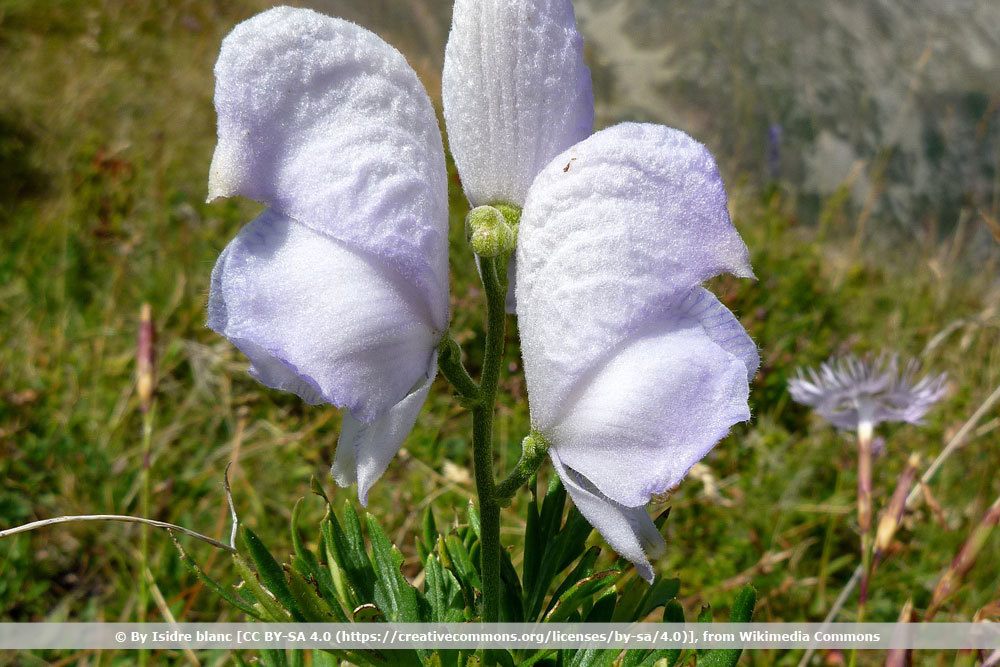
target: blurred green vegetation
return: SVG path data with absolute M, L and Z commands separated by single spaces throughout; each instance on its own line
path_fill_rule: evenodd
M 242 516 L 278 554 L 291 549 L 287 529 L 294 500 L 307 495 L 312 475 L 327 482 L 339 425 L 339 414 L 263 388 L 246 376 L 246 362 L 228 343 L 203 327 L 208 280 L 216 255 L 259 207 L 245 200 L 204 205 L 207 170 L 214 142 L 212 68 L 220 39 L 235 23 L 263 7 L 262 2 L 95 2 L 4 0 L 0 8 L 0 327 L 0 526 L 66 514 L 138 512 L 142 449 L 133 375 L 139 305 L 151 303 L 158 331 L 159 387 L 152 444 L 153 516 L 218 537 L 229 533 L 221 479 L 230 460 L 234 494 Z M 972 264 L 968 232 L 940 238 L 933 231 L 904 243 L 879 237 L 879 220 L 867 220 L 860 235 L 857 215 L 836 197 L 824 203 L 817 220 L 798 220 L 792 198 L 779 185 L 763 191 L 741 187 L 740 174 L 729 174 L 734 218 L 753 253 L 758 282 L 719 278 L 713 286 L 761 345 L 763 364 L 752 394 L 754 421 L 733 431 L 666 503 L 674 508 L 666 527 L 669 550 L 658 566 L 665 575 L 681 577 L 689 612 L 706 599 L 724 599 L 749 579 L 760 590 L 758 620 L 820 620 L 856 564 L 853 444 L 790 401 L 784 387 L 790 372 L 838 352 L 888 349 L 921 356 L 930 368 L 950 373 L 953 391 L 922 427 L 890 427 L 875 472 L 875 502 L 885 502 L 910 452 L 934 456 L 1000 381 L 1000 290 L 996 260 Z M 0 542 L 0 620 L 130 620 L 136 615 L 138 530 L 135 526 L 87 524 L 51 528 Z M 868 618 L 893 621 L 907 598 L 925 607 L 938 576 L 1000 489 L 997 409 L 931 484 L 944 515 L 938 522 L 923 505 L 907 519 L 894 552 L 875 576 Z M 414 565 L 414 536 L 423 507 L 435 502 L 445 522 L 473 496 L 468 417 L 440 379 L 406 448 L 372 492 L 370 506 Z M 170 614 L 178 620 L 240 620 L 185 571 L 166 535 L 153 533 L 151 568 Z M 476 371 L 482 306 L 472 259 L 461 237 L 465 203 L 454 179 L 452 224 L 453 328 Z M 513 463 L 528 425 L 524 387 L 513 339 L 498 422 L 500 469 Z M 965 621 L 999 594 L 1000 537 L 994 536 L 969 579 L 937 619 Z M 189 544 L 190 552 L 219 579 L 234 579 L 228 561 L 198 542 Z M 519 563 L 520 502 L 505 514 L 504 541 Z M 761 651 L 745 659 L 755 664 L 795 664 L 796 655 Z M 97 664 L 95 654 L 64 655 L 70 664 Z M 320 518 L 319 503 L 306 503 L 306 520 Z M 205 655 L 206 664 L 226 663 L 225 654 Z M 23 655 L 4 659 L 31 665 L 32 656 Z M 101 659 L 128 665 L 123 654 Z

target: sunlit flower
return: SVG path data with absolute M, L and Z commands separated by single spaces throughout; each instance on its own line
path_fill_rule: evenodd
M 849 356 L 832 358 L 816 369 L 800 369 L 796 377 L 789 381 L 789 392 L 795 401 L 813 407 L 816 412 L 839 429 L 856 430 L 860 428 L 872 429 L 880 423 L 896 421 L 919 424 L 924 416 L 947 392 L 947 374 L 919 376 L 920 367 L 917 361 L 911 359 L 901 366 L 897 355 L 884 355 L 864 357 Z
M 700 283 L 723 272 L 752 277 L 747 250 L 730 221 L 723 182 L 709 151 L 684 133 L 657 125 L 623 124 L 589 136 L 594 113 L 590 77 L 582 58 L 582 43 L 569 0 L 457 0 L 444 78 L 445 117 L 460 174 L 471 204 L 523 204 L 517 244 L 516 304 L 533 427 L 549 443 L 551 460 L 578 508 L 618 553 L 635 563 L 644 578 L 654 577 L 649 561 L 665 544 L 645 510 L 650 498 L 676 485 L 735 423 L 749 419 L 748 384 L 758 365 L 757 349 L 733 315 Z
M 210 170 L 209 199 L 240 195 L 262 202 L 267 208 L 225 248 L 213 272 L 208 311 L 208 326 L 230 339 L 251 361 L 251 374 L 269 387 L 292 392 L 311 404 L 327 403 L 347 408 L 333 472 L 340 485 L 356 482 L 363 504 L 371 485 L 384 471 L 414 423 L 436 373 L 436 348 L 448 325 L 447 181 L 442 143 L 432 103 L 405 59 L 377 36 L 353 24 L 307 10 L 282 7 L 266 11 L 237 26 L 224 41 L 215 70 L 218 141 Z

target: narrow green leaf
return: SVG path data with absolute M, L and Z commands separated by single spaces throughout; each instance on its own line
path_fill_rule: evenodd
M 461 586 L 450 570 L 445 569 L 436 556 L 431 555 L 425 563 L 425 596 L 429 603 L 432 615 L 428 622 L 459 622 L 464 620 L 462 593 Z
M 365 549 L 359 521 L 356 514 L 348 503 L 345 513 L 345 520 L 343 528 L 333 512 L 323 522 L 324 536 L 328 549 L 332 554 L 347 580 L 355 598 L 352 602 L 359 604 L 374 602 L 374 589 L 375 577 L 373 568 Z
M 736 623 L 746 623 L 751 621 L 756 601 L 756 591 L 752 586 L 748 585 L 739 591 L 732 606 L 730 614 L 730 621 Z M 699 656 L 698 667 L 737 667 L 742 651 L 741 649 L 715 649 Z
M 617 592 L 613 589 L 609 589 L 608 593 L 598 599 L 586 617 L 584 622 L 591 623 L 610 623 L 617 603 Z
M 347 622 L 346 616 L 341 613 L 337 614 L 332 607 L 322 600 L 306 579 L 297 570 L 291 569 L 288 572 L 288 581 L 289 589 L 303 615 L 308 622 L 324 623 L 329 622 Z M 341 611 L 338 606 L 336 611 Z
M 424 515 L 423 519 L 420 523 L 424 546 L 428 553 L 434 552 L 434 545 L 437 544 L 437 537 L 438 535 L 437 524 L 434 520 L 434 512 L 429 504 L 424 511 Z
M 530 593 L 536 586 L 537 576 L 543 556 L 544 544 L 541 540 L 536 484 L 530 485 L 531 497 L 527 507 L 524 551 L 522 567 L 522 584 L 525 592 Z M 529 616 L 529 608 L 525 606 L 525 614 Z M 525 604 L 529 602 L 526 595 Z
M 644 653 L 630 651 L 622 667 L 653 667 L 658 661 L 665 660 L 667 667 L 674 667 L 680 659 L 683 651 L 679 648 L 671 648 L 647 652 L 644 658 L 637 663 L 629 660 L 632 653 Z M 663 617 L 663 623 L 685 623 L 685 617 L 683 608 L 675 598 L 664 605 Z
M 243 538 L 249 554 L 255 565 L 262 583 L 275 597 L 282 606 L 289 611 L 293 619 L 301 622 L 305 619 L 289 589 L 282 568 L 256 534 L 250 528 L 243 526 L 242 531 Z
M 234 564 L 243 581 L 248 592 L 253 595 L 261 609 L 269 618 L 273 622 L 286 622 L 290 620 L 290 615 L 287 609 L 283 608 L 262 585 L 250 564 L 240 554 L 232 554 Z
M 450 534 L 445 537 L 444 542 L 449 559 L 460 581 L 467 587 L 473 590 L 481 590 L 482 586 L 478 571 L 472 558 L 462 541 L 455 534 Z
M 420 622 L 417 598 L 417 592 L 402 575 L 401 570 L 403 559 L 402 554 L 389 540 L 372 515 L 366 515 L 367 526 L 372 548 L 372 561 L 376 572 L 375 593 L 376 603 L 383 611 L 390 622 Z
M 481 521 L 479 513 L 473 501 L 469 500 L 467 507 L 467 513 L 469 524 L 477 539 L 481 539 Z
M 597 594 L 614 585 L 620 575 L 619 570 L 610 570 L 594 574 L 578 582 L 569 588 L 558 600 L 551 610 L 545 617 L 545 622 L 563 622 L 573 613 L 578 612 L 582 604 Z
M 563 593 L 582 580 L 594 574 L 596 570 L 596 563 L 600 553 L 600 547 L 592 546 L 584 553 L 577 564 L 570 573 L 566 576 L 555 590 L 547 607 L 544 613 L 548 613 L 558 600 Z
M 225 601 L 245 614 L 260 621 L 266 621 L 249 603 L 236 593 L 218 582 L 205 573 L 197 563 L 182 547 L 171 531 L 170 536 L 178 552 L 180 560 L 191 572 L 211 590 Z
M 511 561 L 510 554 L 506 549 L 501 549 L 501 570 L 500 574 L 501 582 L 501 622 L 523 622 L 523 591 L 516 571 Z
M 670 600 L 676 597 L 680 589 L 680 580 L 677 578 L 663 579 L 658 576 L 650 586 L 639 607 L 639 612 L 634 620 L 641 621 L 655 609 L 664 605 Z

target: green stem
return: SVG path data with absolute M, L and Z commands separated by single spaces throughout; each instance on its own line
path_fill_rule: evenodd
M 501 482 L 496 487 L 495 495 L 501 504 L 507 503 L 516 494 L 518 490 L 530 481 L 544 461 L 548 450 L 548 444 L 540 434 L 533 432 L 522 441 L 522 454 L 513 471 Z
M 486 340 L 483 365 L 479 388 L 479 402 L 473 409 L 473 439 L 475 478 L 480 507 L 481 529 L 481 549 L 480 562 L 483 587 L 482 620 L 488 623 L 499 622 L 500 582 L 500 507 L 497 499 L 493 465 L 493 418 L 504 351 L 506 317 L 505 306 L 506 291 L 497 271 L 497 259 L 480 258 L 481 271 L 487 302 L 487 317 Z
M 144 410 L 142 417 L 142 454 L 140 514 L 148 518 L 151 492 L 150 485 L 151 447 L 153 428 L 153 409 Z M 141 525 L 140 530 L 140 563 L 137 619 L 140 624 L 146 622 L 149 597 L 149 586 L 145 573 L 148 568 L 149 546 L 149 529 L 148 525 Z M 144 647 L 138 654 L 138 661 L 141 666 L 145 666 L 148 661 L 148 652 Z
M 480 402 L 480 391 L 479 387 L 469 374 L 461 360 L 462 354 L 460 345 L 448 334 L 442 341 L 439 346 L 438 364 L 442 374 L 449 381 L 461 398 L 467 403 L 467 407 L 473 407 Z

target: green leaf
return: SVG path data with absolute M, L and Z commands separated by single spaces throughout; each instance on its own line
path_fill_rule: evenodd
M 271 617 L 267 619 L 276 622 L 286 622 L 291 619 L 288 610 L 282 607 L 266 589 L 261 585 L 257 574 L 246 560 L 240 554 L 232 554 L 234 564 L 243 581 L 248 592 L 254 596 L 259 607 L 258 613 Z
M 526 518 L 525 537 L 522 571 L 522 583 L 524 591 L 529 592 L 534 590 L 543 555 L 544 547 L 540 534 L 540 520 L 538 510 L 536 480 L 530 485 L 531 493 L 531 499 L 528 503 Z M 526 614 L 530 611 L 526 606 L 524 610 Z M 525 603 L 529 602 L 526 596 Z
M 592 545 L 583 555 L 576 566 L 562 581 L 553 594 L 545 613 L 548 613 L 558 600 L 561 595 L 574 585 L 584 579 L 594 574 L 596 562 L 600 554 L 600 548 Z
M 288 571 L 288 587 L 307 621 L 320 623 L 333 622 L 348 622 L 346 617 L 337 604 L 335 612 L 333 607 L 322 600 L 313 588 L 298 571 L 292 569 Z
M 640 621 L 644 619 L 655 609 L 666 604 L 667 602 L 676 597 L 680 589 L 680 582 L 679 578 L 661 579 L 658 575 L 651 586 L 650 586 L 639 607 L 639 613 L 633 620 Z
M 463 600 L 461 586 L 450 570 L 444 568 L 436 556 L 430 555 L 425 563 L 425 595 L 431 608 L 431 617 L 427 622 L 460 622 L 464 620 Z
M 322 566 L 313 551 L 304 545 L 301 539 L 299 528 L 302 500 L 301 498 L 295 505 L 292 512 L 291 533 L 293 549 L 295 556 L 292 562 L 293 568 L 305 578 L 315 583 L 319 590 L 319 594 L 329 605 L 338 621 L 346 622 L 346 616 L 338 601 L 339 596 L 336 587 L 329 569 Z
M 336 561 L 343 572 L 356 598 L 352 603 L 362 604 L 374 602 L 375 573 L 365 549 L 364 542 L 359 519 L 349 503 L 345 505 L 344 526 L 339 523 L 335 514 L 331 512 L 323 523 L 324 537 L 328 551 L 333 554 Z
M 289 589 L 285 577 L 284 571 L 256 534 L 250 528 L 243 526 L 242 531 L 243 538 L 249 554 L 255 565 L 262 584 L 272 593 L 277 600 L 291 615 L 295 621 L 304 621 L 305 617 Z
M 756 591 L 752 586 L 748 585 L 739 591 L 730 611 L 730 621 L 736 623 L 746 623 L 751 621 L 756 601 Z M 699 667 L 736 667 L 741 655 L 742 649 L 715 649 L 699 656 L 698 663 Z
M 534 587 L 529 596 L 529 618 L 537 618 L 542 610 L 545 596 L 554 576 L 582 555 L 584 544 L 593 529 L 574 506 L 570 511 L 564 527 L 552 538 L 544 538 L 546 545 L 541 566 Z
M 617 593 L 613 588 L 606 594 L 597 600 L 585 619 L 586 623 L 610 623 L 617 603 Z
M 375 601 L 390 622 L 419 622 L 420 618 L 416 591 L 403 576 L 401 572 L 403 557 L 399 551 L 389 540 L 372 515 L 366 515 L 367 526 L 372 548 L 372 560 L 376 574 L 375 591 Z
M 245 614 L 257 620 L 266 621 L 249 603 L 236 593 L 207 575 L 186 551 L 182 547 L 171 531 L 170 536 L 178 552 L 180 560 L 189 570 L 211 590 L 225 601 Z
M 501 622 L 523 622 L 523 591 L 515 569 L 511 561 L 510 554 L 506 549 L 501 549 L 501 569 L 500 573 L 501 583 Z
M 470 499 L 467 506 L 467 513 L 469 524 L 473 532 L 477 539 L 481 539 L 481 521 L 479 513 L 473 501 Z
M 481 590 L 482 586 L 478 571 L 472 558 L 462 540 L 456 535 L 452 533 L 444 537 L 445 548 L 452 567 L 462 584 L 471 591 Z
M 668 649 L 661 649 L 649 652 L 637 651 L 629 651 L 626 656 L 626 660 L 622 663 L 622 667 L 653 667 L 658 661 L 665 660 L 667 667 L 672 667 L 677 664 L 681 657 L 683 651 L 679 648 L 672 648 Z M 663 622 L 684 624 L 685 620 L 684 609 L 675 598 L 667 602 L 663 611 Z M 639 654 L 643 658 L 636 663 L 634 654 Z
M 581 606 L 593 596 L 613 586 L 621 574 L 618 570 L 610 570 L 594 574 L 581 580 L 572 586 L 564 593 L 560 597 L 549 613 L 545 617 L 545 622 L 563 622 L 573 613 L 579 611 Z

